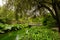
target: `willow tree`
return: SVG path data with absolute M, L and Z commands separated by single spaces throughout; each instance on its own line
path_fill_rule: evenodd
M 27 12 L 27 10 L 31 10 L 32 7 L 35 7 L 35 10 L 32 12 L 36 12 L 36 11 L 41 9 L 39 8 L 43 8 L 48 9 L 49 12 L 50 10 L 50 13 L 52 16 L 57 22 L 59 29 L 59 33 L 60 31 L 60 0 L 8 0 L 7 2 L 8 6 L 7 4 L 8 8 L 9 8 L 13 7 L 15 11 L 16 19 L 17 21 L 18 17 L 17 18 L 19 11 L 22 15 L 23 12 Z M 42 10 L 42 12 L 43 12 L 43 11 Z

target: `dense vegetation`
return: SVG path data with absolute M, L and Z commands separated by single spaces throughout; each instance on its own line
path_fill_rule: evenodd
M 16 28 L 15 31 L 9 31 L 9 32 L 4 34 L 0 34 L 1 36 L 0 35 L 0 40 L 60 40 L 60 39 L 59 35 L 57 31 L 53 31 L 50 29 L 45 28 L 47 27 L 43 27 L 39 26 L 41 27 L 37 26 L 32 26 L 30 29 L 27 25 L 27 27 L 19 26 L 23 28 L 21 29 L 20 27 L 20 29 L 16 31 Z M 18 25 L 17 26 L 18 28 Z M 25 26 L 25 25 L 24 24 L 24 26 Z M 12 29 L 11 28 L 11 30 L 12 30 Z M 14 30 L 14 29 L 13 28 L 13 30 Z M 7 35 L 7 36 L 6 37 L 6 35 Z
M 5 0 L 6 3 L 2 6 L 0 8 L 0 40 L 60 40 L 60 32 L 59 34 L 60 30 L 60 0 Z

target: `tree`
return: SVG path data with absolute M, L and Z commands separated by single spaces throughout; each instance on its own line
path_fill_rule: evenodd
M 60 1 L 56 0 L 52 0 L 52 2 L 51 3 L 44 1 L 45 2 L 41 1 L 43 2 L 39 2 L 39 4 L 37 8 L 37 10 L 38 10 L 43 7 L 47 9 L 51 12 L 52 17 L 56 20 L 59 28 L 59 33 L 60 31 L 60 4 L 59 6 L 60 2 Z M 55 14 L 53 12 L 50 8 L 49 6 L 48 8 L 49 4 L 48 6 L 45 4 L 44 3 L 50 4 L 52 7 L 50 7 L 54 10 Z
M 8 0 L 7 2 L 8 6 L 7 4 L 8 8 L 12 7 L 10 6 L 14 7 L 16 11 L 15 10 L 16 14 L 17 17 L 19 12 L 22 14 L 22 12 L 27 12 L 27 10 L 31 10 L 32 6 L 33 7 L 37 8 L 32 12 L 36 12 L 36 11 L 41 9 L 39 8 L 43 8 L 48 9 L 48 12 L 49 10 L 52 16 L 57 22 L 59 29 L 59 33 L 60 31 L 60 0 Z M 19 17 L 15 18 L 17 19 Z M 13 3 L 13 4 L 12 5 L 12 3 Z

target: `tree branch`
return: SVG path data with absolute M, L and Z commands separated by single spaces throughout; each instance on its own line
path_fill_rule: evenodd
M 53 11 L 47 6 L 43 4 L 41 4 L 41 7 L 43 7 L 49 10 L 50 11 L 53 18 L 56 19 L 54 13 L 53 15 Z

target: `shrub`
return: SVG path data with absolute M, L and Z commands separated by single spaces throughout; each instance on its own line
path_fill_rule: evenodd
M 60 40 L 60 38 L 57 31 L 52 31 L 51 29 L 47 29 L 46 27 L 35 27 L 35 26 L 31 27 L 31 28 L 23 28 L 21 30 L 18 30 L 18 31 L 9 32 L 10 33 L 4 34 L 4 36 L 2 36 L 0 37 L 0 40 L 15 40 L 16 39 L 16 40 Z M 6 37 L 5 35 L 7 35 Z M 3 35 L 3 34 L 2 34 Z M 7 35 L 8 34 L 8 35 Z
M 55 32 L 49 29 L 42 27 L 44 28 L 38 27 L 33 27 L 31 28 L 27 30 L 26 29 L 25 35 L 20 36 L 20 40 L 59 40 L 60 38 L 58 36 L 58 32 Z
M 42 17 L 42 21 L 41 19 L 43 26 L 46 26 L 50 28 L 52 27 L 56 27 L 57 25 L 57 24 L 56 20 L 53 19 L 51 15 L 46 15 L 48 16 Z M 52 24 L 53 24 L 53 25 L 52 26 Z

